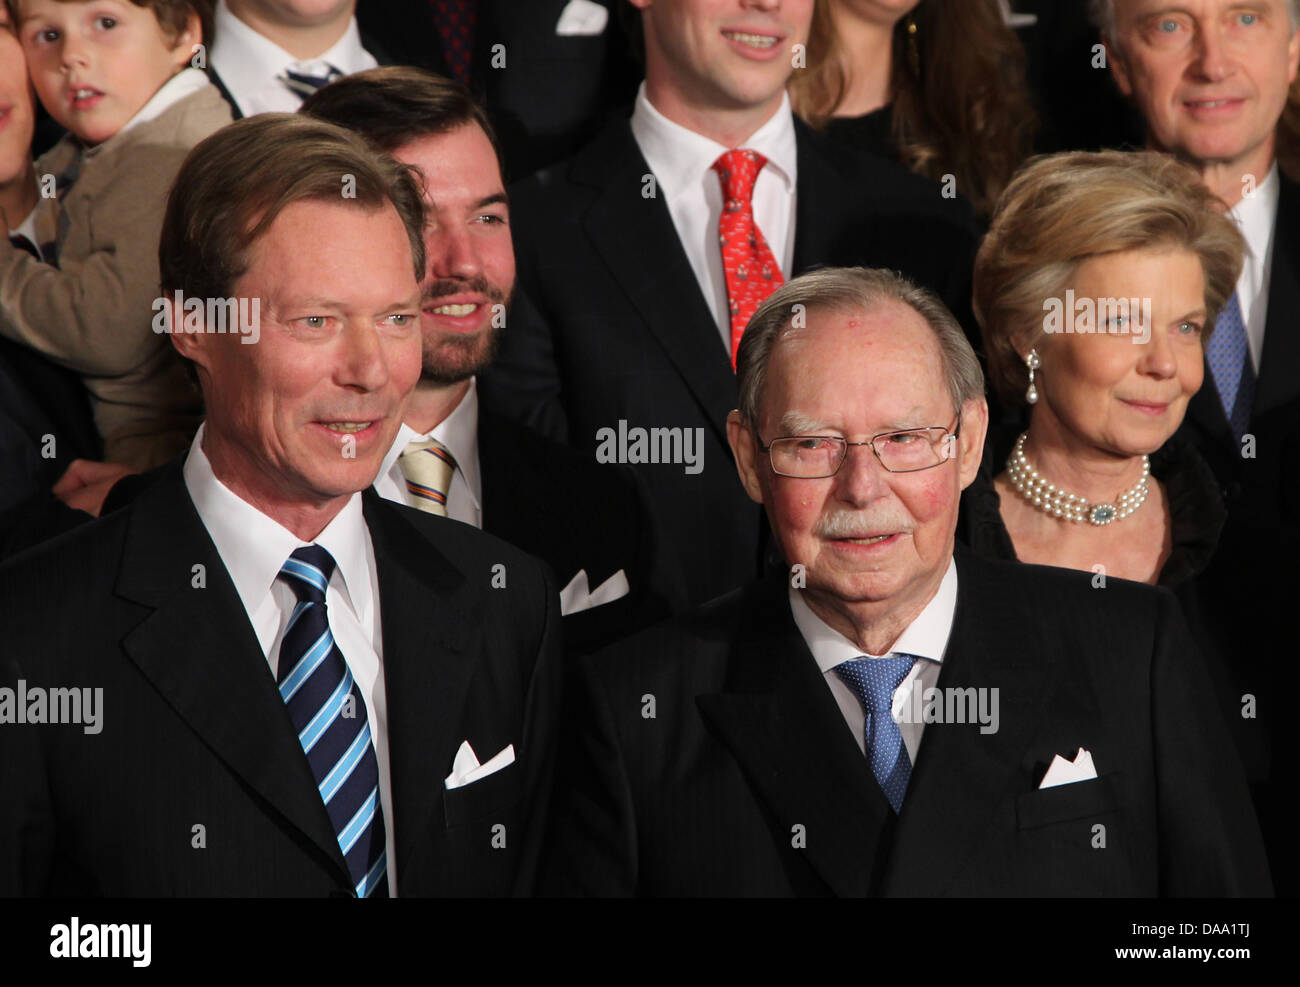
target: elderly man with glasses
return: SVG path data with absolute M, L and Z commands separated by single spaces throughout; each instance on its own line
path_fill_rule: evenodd
M 764 302 L 748 325 L 738 353 L 740 405 L 726 423 L 742 483 L 765 510 L 787 568 L 585 661 L 544 872 L 548 892 L 610 895 L 1203 895 L 1267 895 L 1271 887 L 1256 822 L 1236 758 L 1174 598 L 1164 591 L 1095 574 L 977 559 L 953 547 L 959 499 L 978 469 L 988 418 L 981 369 L 959 326 L 936 297 L 888 271 L 822 269 L 794 279 Z

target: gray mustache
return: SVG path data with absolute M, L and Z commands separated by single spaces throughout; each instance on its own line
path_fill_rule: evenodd
M 814 524 L 813 533 L 816 537 L 836 539 L 869 537 L 885 532 L 904 532 L 910 529 L 906 523 L 886 518 L 878 519 L 868 519 L 861 514 L 845 511 L 836 511 L 823 516 Z

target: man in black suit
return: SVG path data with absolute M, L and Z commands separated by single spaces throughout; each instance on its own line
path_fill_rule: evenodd
M 159 250 L 173 341 L 202 385 L 208 417 L 189 452 L 122 509 L 0 568 L 0 789 L 0 894 L 135 895 L 498 895 L 529 889 L 549 784 L 560 673 L 556 592 L 545 565 L 480 531 L 384 501 L 369 490 L 420 371 L 419 317 L 424 215 L 417 176 L 341 128 L 303 117 L 272 114 L 237 122 L 199 144 L 176 179 Z
M 1133 99 L 1145 120 L 1149 145 L 1181 157 L 1199 170 L 1206 185 L 1225 201 L 1248 242 L 1245 262 L 1233 299 L 1222 314 L 1206 346 L 1205 385 L 1190 403 L 1184 427 L 1217 475 L 1232 513 L 1275 522 L 1283 493 L 1279 476 L 1290 474 L 1281 457 L 1295 436 L 1296 403 L 1300 401 L 1300 335 L 1291 330 L 1300 307 L 1300 187 L 1278 170 L 1276 132 L 1300 58 L 1300 4 L 1295 0 L 1263 0 L 1246 12 L 1230 0 L 1209 0 L 1195 9 L 1171 13 L 1153 0 L 1095 0 L 1092 11 L 1107 47 L 1110 68 L 1122 92 Z
M 740 407 L 727 424 L 745 490 L 763 505 L 789 568 L 583 661 L 583 699 L 565 719 L 575 732 L 561 762 L 543 886 L 549 891 L 621 895 L 1229 895 L 1269 893 L 1269 876 L 1244 779 L 1177 602 L 1165 591 L 1114 579 L 1094 590 L 1089 574 L 953 555 L 959 495 L 978 470 L 987 423 L 982 372 L 961 330 L 936 297 L 887 271 L 827 269 L 802 276 L 770 297 L 750 323 L 739 352 Z
M 625 108 L 634 98 L 640 73 L 616 12 L 625 0 L 421 0 L 367 0 L 356 12 L 363 34 L 376 40 L 397 64 L 416 65 L 467 84 L 486 107 L 501 146 L 508 176 L 520 179 L 575 152 L 596 134 L 613 112 Z
M 421 325 L 424 341 L 422 377 L 408 402 L 402 426 L 380 469 L 374 488 L 386 498 L 479 527 L 547 561 L 561 581 L 566 648 L 581 652 L 619 639 L 664 615 L 675 591 L 669 580 L 657 577 L 652 528 L 634 474 L 622 466 L 600 464 L 520 424 L 480 408 L 475 377 L 490 364 L 504 326 L 515 277 L 509 210 L 494 134 L 485 115 L 462 84 L 417 68 L 389 66 L 350 76 L 306 100 L 301 112 L 354 130 L 376 148 L 421 171 L 429 220 L 425 235 L 427 269 L 422 285 Z
M 512 319 L 497 361 L 482 381 L 485 404 L 544 430 L 593 455 L 602 455 L 602 437 L 617 432 L 620 461 L 637 463 L 669 549 L 682 572 L 689 602 L 701 602 L 748 580 L 758 566 L 760 520 L 735 479 L 725 438 L 724 419 L 735 402 L 734 339 L 758 300 L 791 274 L 821 263 L 873 263 L 903 270 L 942 292 L 952 303 L 968 306 L 973 234 L 967 207 L 924 180 L 878 159 L 830 145 L 794 120 L 784 88 L 811 22 L 812 0 L 702 5 L 675 0 L 635 0 L 645 30 L 646 77 L 630 119 L 618 120 L 575 157 L 511 189 L 519 279 L 537 312 Z M 696 466 L 683 468 L 683 452 L 641 455 L 629 437 L 641 429 L 674 429 L 700 440 Z
M 294 112 L 306 96 L 339 77 L 390 62 L 379 47 L 359 30 L 355 15 L 357 0 L 333 0 L 324 4 L 307 0 L 217 0 L 213 20 L 213 35 L 209 40 L 208 75 L 229 103 L 235 119 L 263 112 Z

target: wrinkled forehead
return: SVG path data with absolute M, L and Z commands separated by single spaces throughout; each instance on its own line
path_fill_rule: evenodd
M 881 430 L 946 424 L 931 418 L 948 414 L 951 402 L 939 344 L 934 331 L 914 308 L 887 298 L 867 307 L 825 307 L 808 309 L 804 326 L 789 328 L 775 341 L 769 360 L 761 410 L 766 425 L 789 422 L 834 424 L 850 430 L 880 426 Z

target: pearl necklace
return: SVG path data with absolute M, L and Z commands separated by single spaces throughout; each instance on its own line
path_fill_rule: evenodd
M 1060 489 L 1044 479 L 1025 457 L 1023 449 L 1028 432 L 1021 434 L 1007 462 L 1008 479 L 1013 488 L 1034 507 L 1053 516 L 1070 521 L 1086 521 L 1097 526 L 1105 525 L 1125 518 L 1134 513 L 1144 502 L 1148 493 L 1150 468 L 1148 455 L 1142 457 L 1142 475 L 1134 486 L 1120 495 L 1114 504 L 1092 504 L 1082 498 Z

